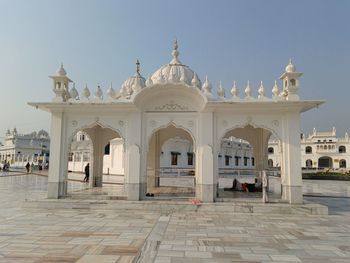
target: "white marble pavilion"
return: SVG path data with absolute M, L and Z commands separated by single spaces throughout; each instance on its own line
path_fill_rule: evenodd
M 86 132 L 92 141 L 91 176 L 91 187 L 102 187 L 103 158 L 105 145 L 113 138 L 123 138 L 124 146 L 125 189 L 128 200 L 140 200 L 144 198 L 150 185 L 158 170 L 162 144 L 170 138 L 178 137 L 191 141 L 195 160 L 195 196 L 205 202 L 213 202 L 216 198 L 218 175 L 218 156 L 222 139 L 232 136 L 248 141 L 254 149 L 255 165 L 256 170 L 265 170 L 268 165 L 267 145 L 271 134 L 279 141 L 278 149 L 281 153 L 281 170 L 282 198 L 292 204 L 303 203 L 300 155 L 300 114 L 323 103 L 323 101 L 301 100 L 298 95 L 300 73 L 290 61 L 280 78 L 283 84 L 281 90 L 276 83 L 272 89 L 272 98 L 266 97 L 263 82 L 258 89 L 258 97 L 253 97 L 249 81 L 241 97 L 234 81 L 231 91 L 231 96 L 227 96 L 221 83 L 215 95 L 207 77 L 203 84 L 199 77 L 191 68 L 180 61 L 177 42 L 175 41 L 170 63 L 161 67 L 146 80 L 140 73 L 139 61 L 137 64 L 136 73 L 124 82 L 118 93 L 110 86 L 105 97 L 99 85 L 92 95 L 87 86 L 79 94 L 62 65 L 52 77 L 55 96 L 51 102 L 30 102 L 32 106 L 51 113 L 51 135 L 50 166 L 48 184 L 48 198 L 58 198 L 67 194 L 67 164 L 72 138 L 80 131 Z

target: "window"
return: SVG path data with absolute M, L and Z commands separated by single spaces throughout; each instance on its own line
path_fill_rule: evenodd
M 306 168 L 312 168 L 312 160 L 308 159 L 307 161 L 306 159 Z
M 268 153 L 271 154 L 275 153 L 274 152 L 274 148 L 273 147 L 269 147 L 268 149 Z
M 171 152 L 171 165 L 177 165 L 178 163 L 178 154 L 180 153 L 175 152 Z
M 87 162 L 90 161 L 90 153 L 88 152 L 84 152 L 83 155 L 83 162 Z
M 307 154 L 311 154 L 312 152 L 312 147 L 311 146 L 307 146 L 305 149 L 305 153 Z
M 290 82 L 292 86 L 295 86 L 296 84 L 296 80 L 294 79 L 290 79 Z
M 71 151 L 69 154 L 68 161 L 72 162 L 73 160 L 73 154 Z
M 80 162 L 81 160 L 81 153 L 80 152 L 76 152 L 74 155 L 74 161 L 76 162 Z
M 80 141 L 84 141 L 85 139 L 85 134 L 80 134 Z
M 255 166 L 255 158 L 253 157 L 251 157 L 251 165 L 254 166 Z
M 346 168 L 346 160 L 343 159 L 339 161 L 339 168 Z
M 105 147 L 104 154 L 106 155 L 110 155 L 110 143 L 108 143 Z
M 239 166 L 239 158 L 241 157 L 235 156 L 235 166 Z
M 248 157 L 244 157 L 244 166 L 247 166 L 248 164 L 248 160 L 249 158 Z
M 268 161 L 268 167 L 273 167 L 273 161 L 274 160 L 270 159 Z
M 226 155 L 225 156 L 225 166 L 229 166 L 230 164 L 230 156 Z
M 188 165 L 193 165 L 193 153 L 187 153 L 188 161 Z
M 339 146 L 339 153 L 346 153 L 346 147 L 344 146 Z

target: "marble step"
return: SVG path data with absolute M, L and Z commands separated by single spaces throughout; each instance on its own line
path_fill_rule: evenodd
M 87 200 L 69 199 L 48 199 L 44 200 L 23 202 L 22 208 L 66 209 L 77 209 L 100 210 L 119 210 L 140 210 L 155 211 L 163 213 L 169 213 L 185 211 L 191 211 L 201 213 L 213 213 L 217 212 L 234 213 L 275 214 L 283 214 L 328 215 L 328 207 L 318 204 L 311 203 L 298 205 L 292 205 L 284 203 L 265 203 L 267 204 L 245 201 L 240 201 L 225 203 L 226 202 L 208 203 L 203 203 L 199 205 L 194 205 L 189 202 L 191 201 L 166 201 L 152 200 L 136 201 L 114 200 L 101 200 L 91 199 Z

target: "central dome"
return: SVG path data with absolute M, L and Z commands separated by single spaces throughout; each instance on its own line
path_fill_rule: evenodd
M 173 83 L 184 83 L 190 86 L 195 86 L 199 88 L 201 87 L 201 83 L 196 73 L 191 69 L 187 66 L 181 63 L 181 62 L 178 58 L 179 53 L 177 49 L 178 49 L 177 41 L 175 40 L 174 44 L 174 48 L 172 52 L 173 58 L 170 63 L 163 66 L 154 73 L 151 77 L 152 83 L 159 84 L 170 82 Z

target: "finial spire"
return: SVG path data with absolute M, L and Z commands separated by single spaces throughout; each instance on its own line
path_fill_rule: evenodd
M 173 46 L 173 49 L 172 54 L 173 58 L 171 62 L 171 64 L 181 64 L 181 63 L 178 58 L 179 54 L 178 47 L 177 39 L 175 38 Z
M 290 57 L 289 62 L 289 64 L 292 64 L 292 59 Z
M 177 50 L 178 49 L 178 45 L 177 40 L 175 37 L 174 44 L 174 50 Z
M 140 63 L 138 59 L 136 61 L 136 73 L 139 74 L 140 74 Z

